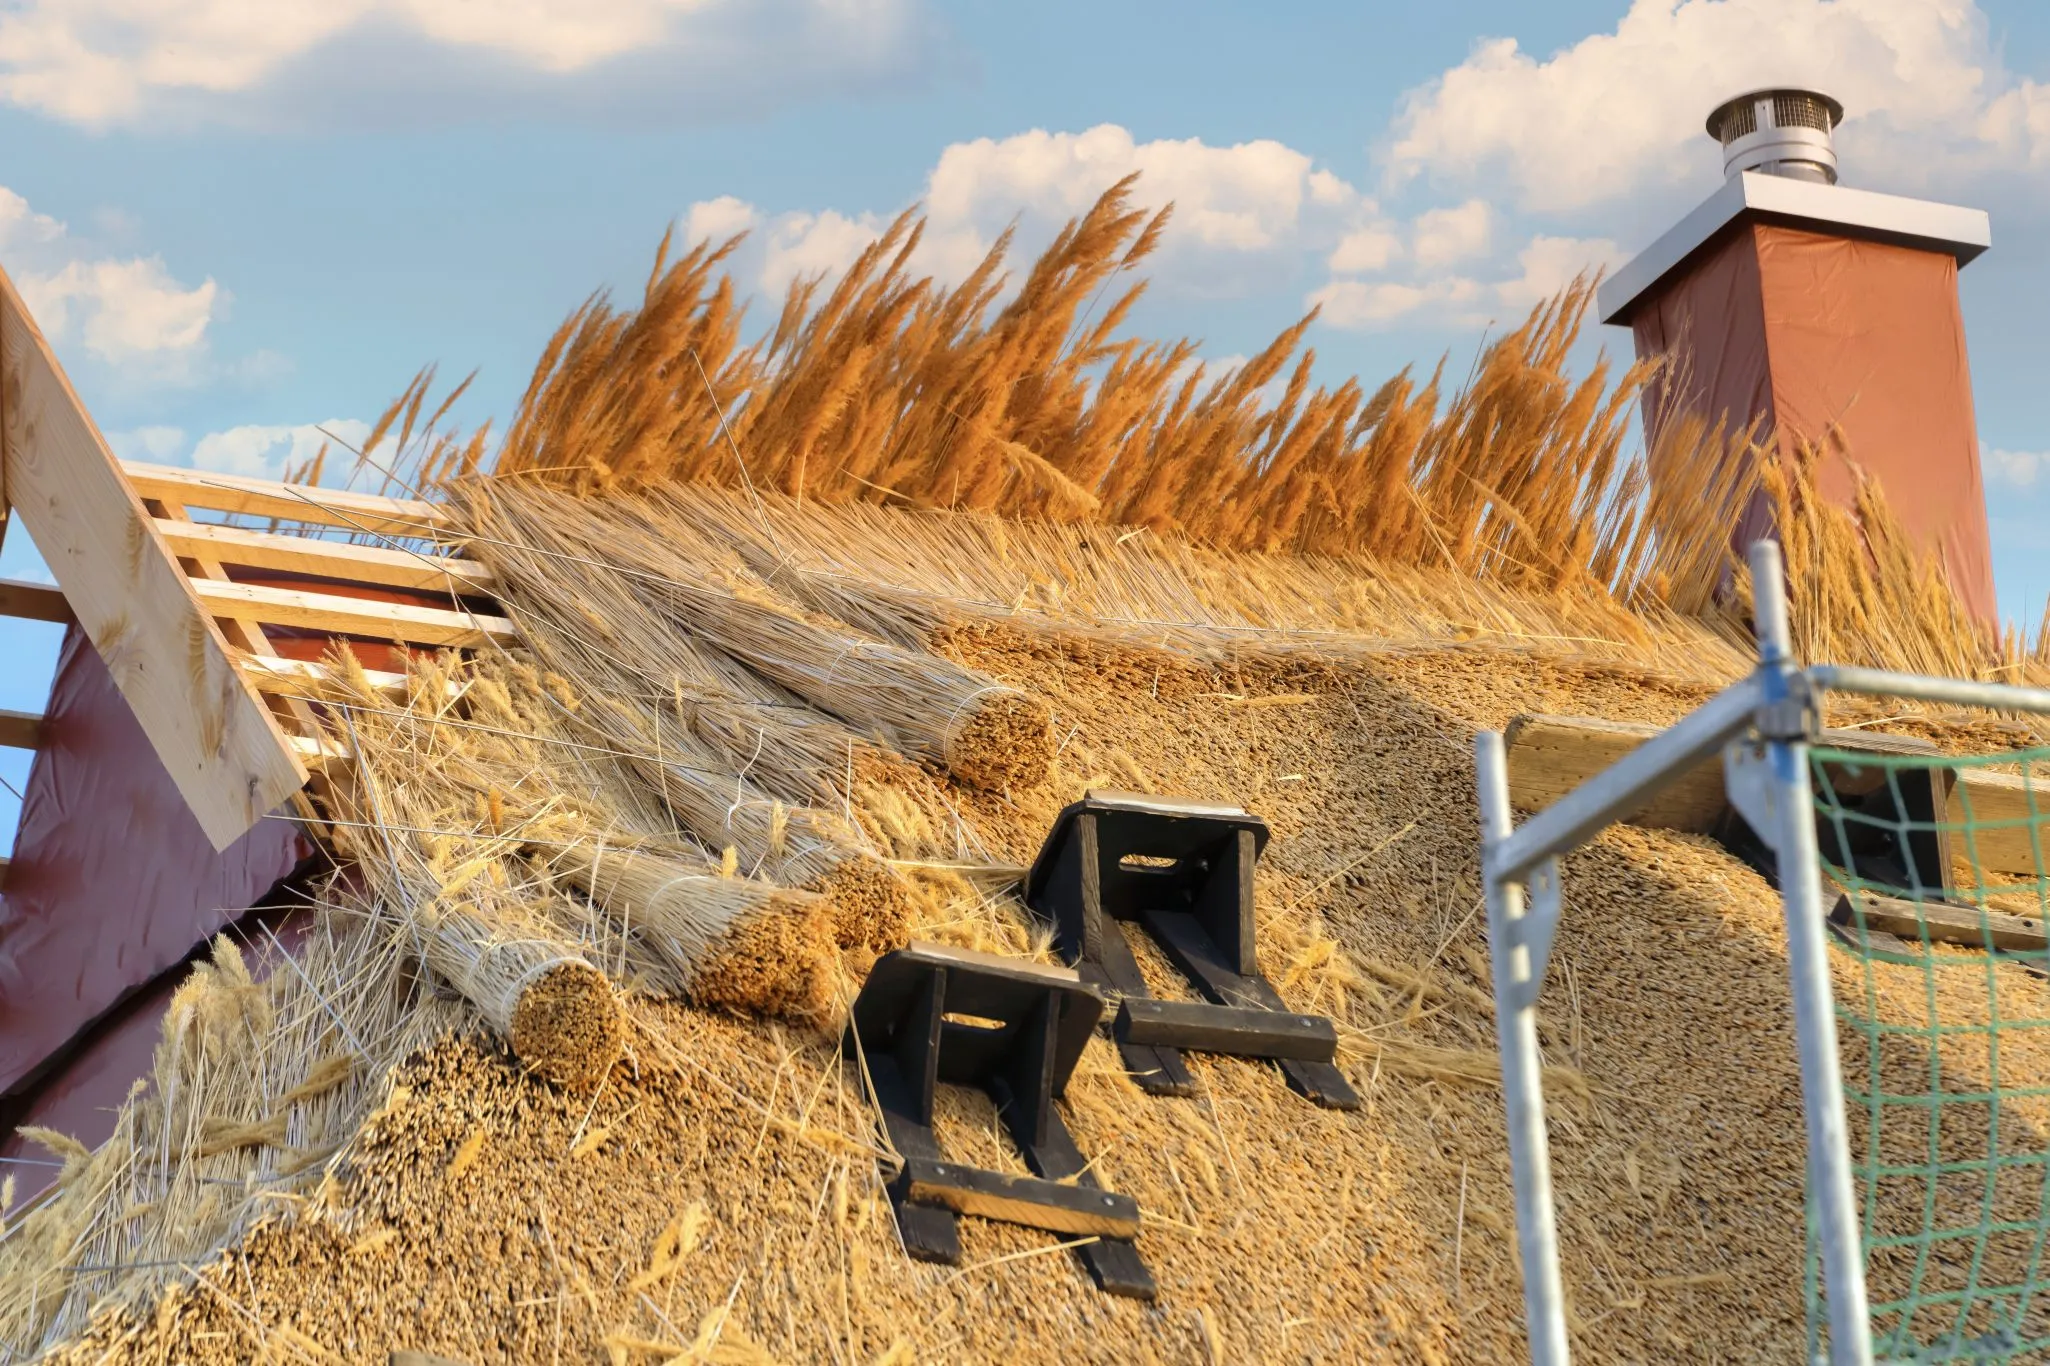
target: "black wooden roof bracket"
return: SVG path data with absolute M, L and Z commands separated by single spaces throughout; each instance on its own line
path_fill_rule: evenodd
M 1328 1108 L 1357 1109 L 1360 1098 L 1335 1065 L 1336 1028 L 1329 1018 L 1293 1013 L 1258 967 L 1253 905 L 1255 867 L 1270 834 L 1263 820 L 1235 807 L 1130 794 L 1093 792 L 1061 811 L 1026 879 L 1026 903 L 1054 927 L 1057 947 L 1088 983 L 1104 989 L 1120 1001 L 1111 1029 L 1133 1081 L 1152 1094 L 1193 1095 L 1194 1083 L 1181 1052 L 1191 1050 L 1270 1059 L 1279 1065 L 1291 1089 Z M 1120 922 L 1142 927 L 1207 1002 L 1164 1001 L 1151 996 Z
M 854 1004 L 842 1049 L 859 1063 L 902 1167 L 887 1184 L 905 1250 L 916 1259 L 959 1266 L 963 1258 L 956 1219 L 963 1213 L 1029 1226 L 1080 1239 L 1076 1251 L 1102 1291 L 1151 1301 L 1156 1284 L 1132 1243 L 1140 1230 L 1140 1210 L 1131 1196 L 1102 1189 L 1075 1144 L 1056 1107 L 1103 1010 L 1103 999 L 1073 971 L 963 950 L 916 944 L 878 958 Z M 988 1092 L 1034 1177 L 998 1172 L 949 1161 L 940 1151 L 932 1126 L 936 1092 L 941 1083 L 976 1087 Z

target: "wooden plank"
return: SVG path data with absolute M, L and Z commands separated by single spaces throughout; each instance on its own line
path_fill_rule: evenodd
M 915 1204 L 937 1205 L 964 1214 L 1071 1235 L 1134 1238 L 1141 1228 L 1138 1204 L 1128 1195 L 1033 1177 L 1003 1173 L 922 1157 L 905 1158 L 906 1199 Z
M 2037 769 L 2028 780 L 2017 774 L 1998 773 L 1967 767 L 1956 770 L 1958 781 L 1951 793 L 1946 818 L 1950 825 L 1949 844 L 1953 857 L 1975 862 L 1981 871 L 2033 879 L 2041 872 L 2050 873 L 2050 770 Z M 2032 794 L 2036 813 L 2030 812 Z M 2039 861 L 2037 843 L 2043 854 Z
M 374 601 L 328 593 L 198 579 L 191 587 L 214 615 L 240 617 L 265 623 L 428 646 L 475 647 L 493 638 L 509 644 L 520 638 L 511 621 L 497 616 Z
M 0 615 L 23 619 L 42 621 L 69 625 L 74 619 L 74 613 L 61 590 L 47 585 L 20 580 L 0 579 Z
M 259 691 L 268 695 L 305 695 L 308 689 L 325 685 L 331 676 L 328 666 L 320 662 L 272 656 L 240 655 L 236 660 Z M 365 670 L 365 675 L 374 688 L 389 696 L 402 698 L 408 694 L 409 682 L 406 675 L 387 671 Z M 451 683 L 450 696 L 458 695 L 462 685 Z
M 1264 1009 L 1235 1008 L 1205 1003 L 1128 997 L 1121 1003 L 1113 1034 L 1120 1040 L 1238 1056 L 1329 1062 L 1336 1056 L 1337 1037 L 1335 1026 L 1329 1019 Z
M 323 738 L 307 735 L 296 735 L 287 737 L 292 750 L 310 772 L 332 772 L 352 767 L 352 758 Z
M 1514 717 L 1505 730 L 1512 804 L 1520 811 L 1535 811 L 1552 804 L 1665 728 L 1651 723 L 1533 714 Z M 1638 809 L 1620 817 L 1637 824 L 1705 834 L 1713 831 L 1727 804 L 1720 756 L 1700 763 Z M 1938 747 L 1922 739 L 1860 731 L 1826 731 L 1820 742 L 1836 748 L 1869 750 L 1876 753 L 1941 754 Z
M 1505 732 L 1512 806 L 1529 813 L 1550 805 L 1660 731 L 1660 726 L 1601 719 L 1527 715 L 1513 718 Z M 1727 804 L 1720 759 L 1696 767 L 1636 811 L 1622 817 L 1646 825 L 1700 833 L 1711 832 Z
M 0 447 L 9 499 L 180 793 L 215 847 L 223 849 L 299 790 L 307 778 L 268 708 L 235 668 L 220 630 L 201 604 L 71 386 L 9 278 L 0 271 Z
M 168 499 L 186 506 L 401 536 L 428 536 L 451 521 L 448 508 L 432 503 L 309 486 L 290 485 L 272 480 L 137 462 L 123 462 L 122 468 L 140 497 Z
M 38 714 L 0 708 L 0 746 L 21 749 L 33 750 L 39 747 L 43 717 Z
M 2042 920 L 1939 902 L 1922 902 L 1862 893 L 1855 900 L 1868 929 L 1897 937 L 1910 946 L 1923 943 L 1925 929 L 1930 942 L 2012 951 L 2043 951 L 2050 946 Z M 1838 924 L 1855 927 L 1858 922 L 1848 892 L 1840 897 L 1831 917 Z
M 321 576 L 390 587 L 484 594 L 491 593 L 491 573 L 478 563 L 447 556 L 415 553 L 386 546 L 364 545 L 165 518 L 157 522 L 159 532 L 177 555 L 227 564 Z

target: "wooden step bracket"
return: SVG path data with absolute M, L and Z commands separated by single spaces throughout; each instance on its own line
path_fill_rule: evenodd
M 916 1259 L 958 1265 L 963 1257 L 956 1221 L 964 1213 L 1094 1240 L 1075 1248 L 1101 1290 L 1112 1294 L 1151 1301 L 1156 1285 L 1131 1241 L 1141 1230 L 1140 1210 L 1132 1197 L 1106 1190 L 1090 1171 L 1056 1108 L 1103 1009 L 1103 1000 L 1072 971 L 965 950 L 915 944 L 886 954 L 875 962 L 850 1012 L 843 1050 L 859 1066 L 891 1144 L 904 1165 L 887 1183 L 906 1252 Z M 1006 1174 L 953 1162 L 941 1152 L 932 1128 L 936 1091 L 944 1083 L 986 1090 L 1034 1177 Z
M 1093 792 L 1061 811 L 1026 879 L 1025 900 L 1054 929 L 1057 947 L 1088 981 L 1123 999 L 1113 1032 L 1133 1081 L 1151 1094 L 1190 1095 L 1196 1089 L 1182 1050 L 1217 1052 L 1275 1061 L 1291 1089 L 1327 1109 L 1358 1109 L 1361 1099 L 1335 1064 L 1336 1031 L 1332 1021 L 1293 1013 L 1258 967 L 1253 910 L 1255 867 L 1269 835 L 1265 822 L 1239 808 L 1125 793 Z M 1125 933 L 1126 922 L 1143 928 L 1206 1002 L 1154 1002 Z

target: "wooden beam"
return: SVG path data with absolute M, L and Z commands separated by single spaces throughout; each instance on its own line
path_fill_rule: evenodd
M 335 594 L 211 580 L 196 580 L 191 586 L 213 614 L 271 624 L 434 647 L 476 647 L 493 638 L 509 644 L 520 638 L 511 621 L 497 616 L 375 601 Z
M 62 590 L 47 585 L 12 579 L 0 579 L 0 615 L 69 625 L 75 618 Z
M 1922 945 L 1925 928 L 1929 942 L 2008 951 L 2039 952 L 2050 946 L 2042 920 L 1941 902 L 1921 902 L 1861 892 L 1854 900 L 1868 928 L 1895 936 L 1913 948 Z M 1858 924 L 1850 892 L 1840 896 L 1830 918 L 1839 924 L 1854 927 Z
M 2035 877 L 2038 867 L 2035 839 L 2042 840 L 2045 872 L 2050 872 L 2050 771 L 2037 775 L 2033 792 L 2038 819 L 2031 819 L 2029 784 L 2018 775 L 1959 767 L 1947 811 L 1953 857 L 1973 857 L 1986 872 Z M 1535 715 L 1514 718 L 1506 732 L 1513 806 L 1532 812 L 1559 798 L 1661 729 L 1646 723 Z M 1701 764 L 1631 818 L 1635 823 L 1701 833 L 1711 832 L 1726 803 L 1720 759 Z M 1821 741 L 1830 747 L 1941 757 L 1940 749 L 1926 740 L 1864 731 L 1828 731 Z M 1964 829 L 1969 799 L 1972 844 L 1967 844 Z
M 160 518 L 156 526 L 176 554 L 227 564 L 336 578 L 383 586 L 489 595 L 492 575 L 477 562 L 442 555 L 420 554 L 381 545 L 364 545 L 252 530 L 246 528 Z
M 288 736 L 289 743 L 295 754 L 310 772 L 324 773 L 349 768 L 352 763 L 351 756 L 336 748 L 323 738 L 305 735 Z
M 273 656 L 243 656 L 238 657 L 238 662 L 259 692 L 274 695 L 286 694 L 303 695 L 311 688 L 326 685 L 331 671 L 324 663 Z M 377 690 L 388 695 L 403 697 L 408 689 L 408 678 L 402 673 L 365 670 L 365 675 Z
M 39 747 L 43 717 L 39 714 L 0 708 L 0 746 L 19 749 L 34 750 Z
M 2030 780 L 2021 776 L 1966 767 L 1957 770 L 1958 781 L 1951 794 L 1947 818 L 1952 827 L 1948 837 L 1952 858 L 1973 861 L 1986 872 L 2033 879 L 2039 872 L 2050 873 L 2050 773 L 2038 768 Z
M 1527 813 L 1551 804 L 1665 728 L 1650 723 L 1545 715 L 1520 715 L 1511 720 L 1504 734 L 1509 763 L 1512 806 Z M 1712 832 L 1727 803 L 1720 756 L 1699 764 L 1637 811 L 1620 817 L 1635 824 L 1700 833 Z M 1940 748 L 1923 739 L 1866 731 L 1836 730 L 1823 732 L 1820 743 L 1831 747 L 1894 754 L 1941 755 Z
M 1530 813 L 1553 803 L 1657 733 L 1662 728 L 1644 723 L 1526 714 L 1513 719 L 1505 731 L 1512 803 L 1518 809 Z M 1700 833 L 1712 831 L 1726 804 L 1723 775 L 1719 759 L 1694 768 L 1636 812 L 1623 816 L 1640 824 Z
M 11 281 L 0 271 L 0 460 L 4 460 L 7 495 L 50 568 L 65 597 L 190 809 L 216 848 L 224 849 L 303 786 L 306 776 L 267 707 L 231 663 L 222 634 L 198 599 L 74 391 Z
M 309 486 L 290 485 L 279 481 L 126 461 L 121 465 L 136 493 L 143 498 L 161 498 L 187 506 L 408 537 L 432 536 L 451 519 L 447 508 L 432 503 Z

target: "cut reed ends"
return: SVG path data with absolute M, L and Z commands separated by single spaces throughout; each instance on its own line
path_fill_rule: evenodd
M 505 922 L 505 914 L 488 915 L 471 906 L 454 906 L 419 913 L 420 948 L 427 965 L 470 1001 L 533 1074 L 572 1090 L 593 1090 L 622 1052 L 626 1032 L 624 1011 L 605 973 L 545 933 L 517 934 Z
M 505 1038 L 515 1053 L 530 1070 L 569 1089 L 583 1091 L 594 1089 L 620 1054 L 625 1036 L 624 1014 L 603 971 L 580 959 L 564 958 L 548 964 L 526 982 L 515 999 Z
M 1051 713 L 1045 701 L 1013 689 L 994 687 L 971 697 L 958 711 L 958 718 L 943 741 L 944 764 L 950 772 L 970 785 L 993 791 L 1035 786 L 1047 779 L 1053 756 Z
M 699 863 L 653 853 L 580 844 L 559 851 L 553 867 L 582 889 L 624 929 L 639 935 L 679 972 L 686 996 L 700 1006 L 803 1019 L 822 1019 L 830 1010 L 837 960 L 828 904 L 819 896 L 747 879 L 723 877 Z
M 902 878 L 879 858 L 865 853 L 851 853 L 807 887 L 824 898 L 830 907 L 837 940 L 844 947 L 884 951 L 908 944 L 913 903 L 911 890 Z

